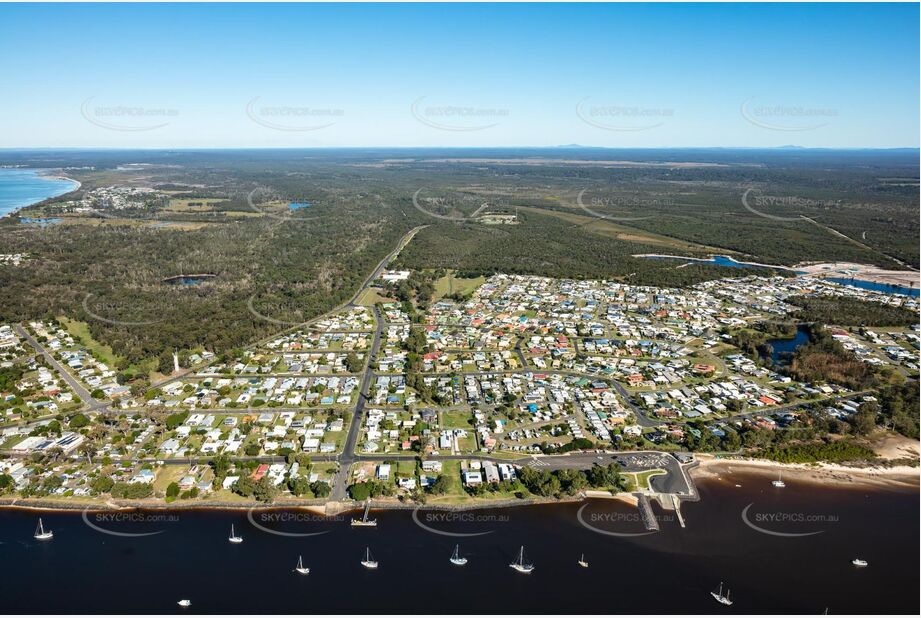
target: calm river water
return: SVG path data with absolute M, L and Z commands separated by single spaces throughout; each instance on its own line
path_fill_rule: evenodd
M 672 513 L 653 507 L 660 520 L 660 532 L 646 535 L 635 509 L 621 502 L 605 501 L 448 514 L 429 511 L 377 511 L 378 528 L 350 528 L 348 516 L 330 520 L 299 512 L 253 513 L 200 511 L 136 514 L 128 521 L 76 513 L 42 513 L 45 526 L 54 530 L 54 539 L 43 543 L 32 539 L 38 513 L 0 511 L 0 613 L 555 613 L 716 613 L 724 610 L 708 594 L 724 580 L 738 613 L 919 613 L 919 503 L 917 493 L 829 489 L 788 482 L 787 489 L 773 489 L 768 478 L 735 476 L 731 481 L 708 480 L 700 484 L 701 502 L 683 505 L 687 528 L 681 528 Z M 527 576 L 508 568 L 522 545 L 535 570 Z M 381 566 L 370 572 L 359 564 L 368 546 Z M 469 563 L 461 568 L 448 562 L 456 543 Z M 311 571 L 306 577 L 292 572 L 300 554 Z M 228 543 L 231 523 L 245 541 L 238 545 Z M 127 534 L 157 533 L 149 536 L 114 536 L 97 529 Z M 855 556 L 869 561 L 868 568 L 853 567 Z M 191 599 L 192 607 L 184 610 L 175 604 L 180 599 Z M 262 529 L 297 535 L 320 533 L 313 536 L 282 536 Z M 589 569 L 576 564 L 583 553 Z M 447 536 L 434 531 L 473 536 Z

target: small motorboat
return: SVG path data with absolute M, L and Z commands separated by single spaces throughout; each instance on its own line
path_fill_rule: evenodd
M 856 558 L 852 560 L 852 564 L 855 566 L 860 567 L 864 567 L 868 566 L 868 562 L 865 560 L 858 558 Z
M 190 607 L 191 605 L 191 601 L 187 599 L 182 599 L 177 602 L 177 604 L 181 607 Z

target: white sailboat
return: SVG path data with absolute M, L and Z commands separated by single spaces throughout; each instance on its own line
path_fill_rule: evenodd
M 450 559 L 451 563 L 458 566 L 463 566 L 467 564 L 467 559 L 460 556 L 459 551 L 459 545 L 456 545 L 453 553 Z
M 182 607 L 190 607 L 191 605 L 191 601 L 187 599 L 183 599 L 179 601 L 178 600 L 177 604 Z
M 865 560 L 858 558 L 854 558 L 856 559 L 852 560 L 852 564 L 859 567 L 863 567 L 868 566 L 868 562 Z
M 782 479 L 782 474 L 780 471 L 778 474 L 778 479 L 771 482 L 774 487 L 780 488 L 784 488 L 786 486 L 783 480 Z
M 522 546 L 516 561 L 508 565 L 520 573 L 529 574 L 534 570 L 534 565 L 526 561 L 524 554 L 524 547 Z
M 298 573 L 305 575 L 309 574 L 310 569 L 303 566 L 302 558 L 303 557 L 299 555 L 297 566 L 294 570 Z
M 366 548 L 366 554 L 365 559 L 361 561 L 362 566 L 369 569 L 378 569 L 378 561 L 374 560 L 370 552 L 370 548 Z
M 235 534 L 233 525 L 232 523 L 231 530 L 231 534 L 229 538 L 228 539 L 230 543 L 238 544 L 243 542 L 243 538 Z
M 583 553 L 580 558 L 578 562 L 579 566 L 583 567 L 584 568 L 588 568 L 589 565 L 587 561 L 585 561 L 584 557 L 584 553 Z
M 718 592 L 711 592 L 711 594 L 715 600 L 724 605 L 729 606 L 733 604 L 733 601 L 729 599 L 730 592 L 728 588 L 724 596 L 723 593 L 723 582 L 720 582 L 720 584 Z
M 53 531 L 49 530 L 46 531 L 43 527 L 43 524 L 41 518 L 39 518 L 38 523 L 36 530 L 34 534 L 34 538 L 38 540 L 49 540 L 53 538 Z

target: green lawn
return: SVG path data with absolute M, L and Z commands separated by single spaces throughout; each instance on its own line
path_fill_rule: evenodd
M 16 445 L 27 437 L 27 435 L 16 435 L 9 438 L 0 444 L 0 449 L 9 449 Z
M 95 340 L 90 333 L 88 325 L 84 322 L 60 316 L 57 318 L 67 331 L 96 357 L 101 359 L 112 370 L 116 369 L 117 363 L 123 359 L 114 353 L 111 347 Z M 157 366 L 157 359 L 150 359 L 141 363 L 130 365 L 125 369 L 125 373 L 145 376 L 151 373 Z
M 653 476 L 667 474 L 666 470 L 655 469 L 629 475 L 633 477 L 634 481 L 634 487 L 641 489 L 648 489 L 648 485 L 649 479 Z
M 73 337 L 83 345 L 92 353 L 108 365 L 110 369 L 114 369 L 119 358 L 109 346 L 101 344 L 94 339 L 90 333 L 88 326 L 85 322 L 74 320 L 64 317 L 58 317 L 59 321 Z
M 466 294 L 471 293 L 485 282 L 485 277 L 469 278 L 459 278 L 454 276 L 453 271 L 449 271 L 449 273 L 435 282 L 435 291 L 433 296 L 436 301 L 452 293 L 457 293 Z
M 394 467 L 395 473 L 391 476 L 402 477 L 415 477 L 415 461 L 411 461 L 399 460 Z
M 439 412 L 440 424 L 442 428 L 454 428 L 469 429 L 473 426 L 467 421 L 472 419 L 472 412 L 465 410 L 445 410 Z

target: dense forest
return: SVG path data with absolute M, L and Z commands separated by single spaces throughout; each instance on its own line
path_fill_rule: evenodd
M 918 323 L 918 314 L 907 309 L 885 305 L 881 303 L 844 297 L 822 296 L 799 296 L 788 298 L 786 302 L 801 307 L 791 316 L 795 319 L 806 322 L 815 322 L 845 326 L 909 326 Z
M 462 278 L 496 273 L 527 274 L 561 278 L 614 279 L 634 284 L 679 287 L 714 279 L 740 276 L 739 269 L 705 264 L 692 264 L 685 267 L 679 262 L 632 257 L 636 254 L 659 252 L 659 247 L 614 239 L 595 234 L 581 227 L 554 217 L 531 213 L 519 213 L 519 225 L 489 226 L 472 223 L 436 222 L 423 229 L 400 255 L 399 264 L 406 268 L 454 268 Z M 744 274 L 774 274 L 770 269 L 752 269 Z
M 858 359 L 855 355 L 848 351 L 826 330 L 821 325 L 809 325 L 809 342 L 801 346 L 794 355 L 788 371 L 795 379 L 805 382 L 823 382 L 827 381 L 840 384 L 854 390 L 860 390 L 874 387 L 880 383 L 880 376 L 877 370 Z
M 412 226 L 427 225 L 404 251 L 397 265 L 416 269 L 452 268 L 462 276 L 500 272 L 618 280 L 639 284 L 676 286 L 741 274 L 738 269 L 635 258 L 635 254 L 664 252 L 703 256 L 718 249 L 767 263 L 790 264 L 805 260 L 848 260 L 897 267 L 892 257 L 917 265 L 918 230 L 917 159 L 914 152 L 739 150 L 471 149 L 349 150 L 169 151 L 11 151 L 0 153 L 0 164 L 60 169 L 83 184 L 77 191 L 28 209 L 27 216 L 61 216 L 61 225 L 33 226 L 8 216 L 0 224 L 0 253 L 26 253 L 29 259 L 18 267 L 0 266 L 0 320 L 9 321 L 64 315 L 87 322 L 93 337 L 111 346 L 127 365 L 172 350 L 207 348 L 219 353 L 246 344 L 279 328 L 318 315 L 351 296 L 374 266 Z M 160 194 L 118 211 L 76 213 L 65 204 L 106 187 L 150 187 Z M 422 190 L 425 205 L 432 213 L 465 218 L 479 211 L 517 213 L 517 225 L 448 222 L 416 209 L 413 196 Z M 761 206 L 794 219 L 782 222 L 760 216 L 741 205 L 741 195 L 750 187 L 760 195 L 800 196 Z M 214 275 L 197 285 L 169 284 L 166 278 L 199 273 Z M 631 220 L 609 225 L 578 206 L 580 194 L 594 213 Z M 288 212 L 289 201 L 310 204 L 303 212 Z M 830 227 L 860 240 L 841 239 Z M 257 189 L 253 204 L 246 198 Z
M 278 323 L 298 323 L 320 314 L 349 299 L 381 258 L 394 248 L 407 227 L 392 210 L 373 201 L 367 206 L 340 199 L 336 204 L 315 206 L 316 219 L 297 220 L 251 217 L 230 223 L 213 223 L 193 230 L 133 224 L 131 220 L 96 225 L 68 223 L 44 227 L 22 226 L 9 219 L 0 224 L 0 244 L 3 252 L 29 254 L 29 259 L 22 268 L 0 268 L 0 322 L 65 315 L 87 322 L 93 337 L 108 344 L 127 364 L 158 356 L 166 350 L 203 348 L 220 352 L 249 343 L 279 329 Z M 214 275 L 193 286 L 167 282 L 168 277 L 196 273 Z

